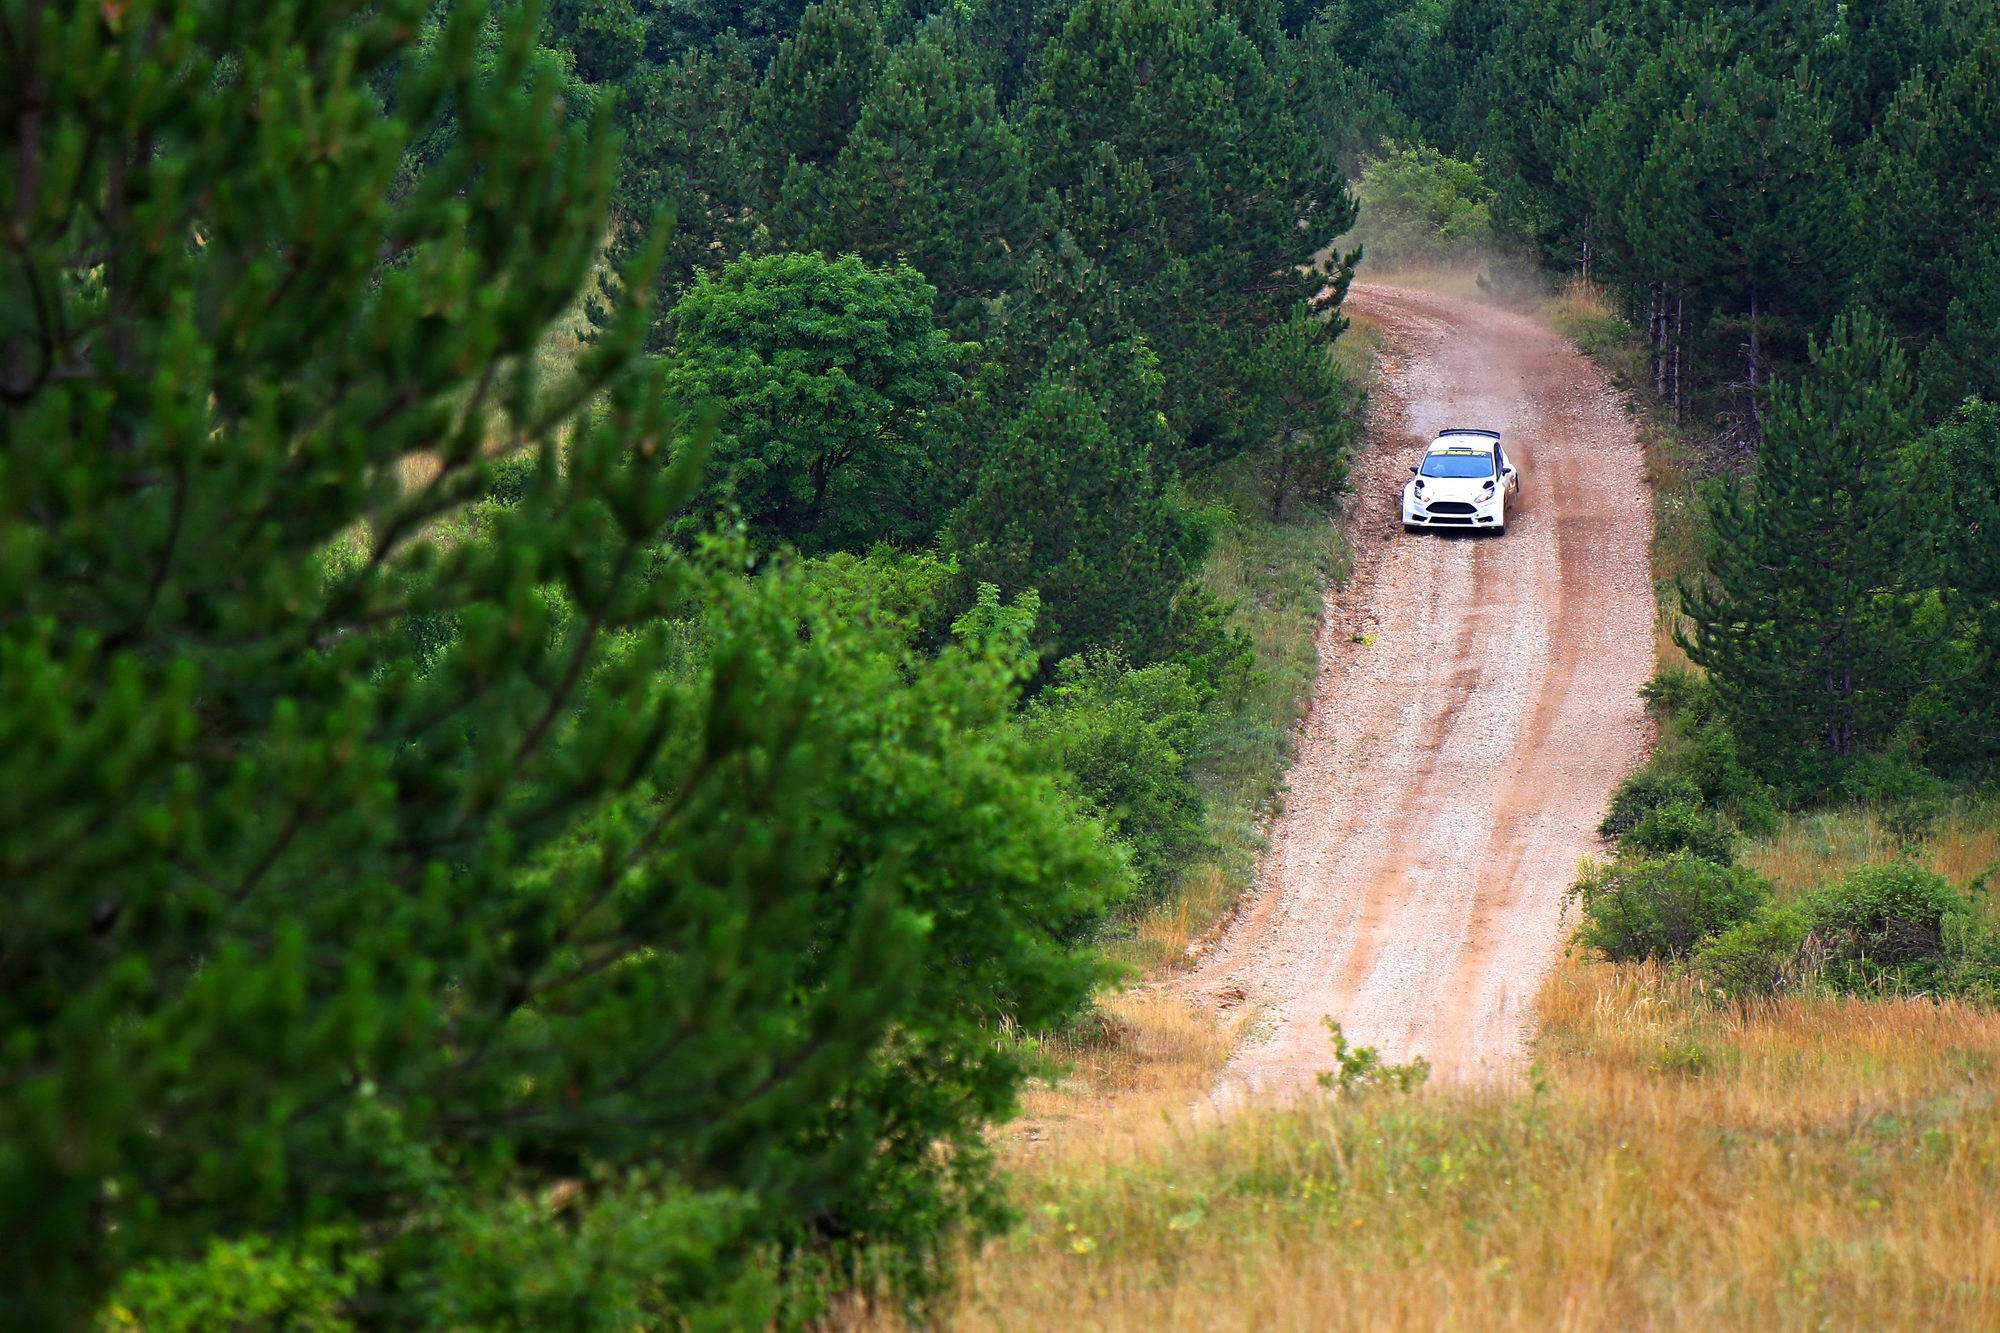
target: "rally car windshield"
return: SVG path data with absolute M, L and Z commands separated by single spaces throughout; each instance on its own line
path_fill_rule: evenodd
M 1491 454 L 1467 450 L 1440 452 L 1427 455 L 1423 463 L 1421 475 L 1432 478 L 1483 478 L 1495 475 Z

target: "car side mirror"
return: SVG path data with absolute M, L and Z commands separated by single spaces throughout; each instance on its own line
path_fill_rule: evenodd
M 1515 474 L 1517 470 L 1514 465 L 1505 465 L 1502 470 L 1502 476 L 1511 476 Z
M 1416 474 L 1419 470 L 1418 466 L 1412 464 L 1409 469 L 1412 474 Z

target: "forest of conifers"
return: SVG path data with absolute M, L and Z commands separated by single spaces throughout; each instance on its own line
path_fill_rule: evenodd
M 1206 838 L 1194 764 L 1259 667 L 1232 608 L 1198 582 L 1221 516 L 1196 496 L 1218 469 L 1247 471 L 1274 521 L 1336 507 L 1363 405 L 1330 356 L 1375 197 L 1412 265 L 1453 246 L 1436 220 L 1479 211 L 1495 287 L 1578 274 L 1610 290 L 1650 341 L 1650 393 L 1716 460 L 1711 551 L 1681 593 L 1702 712 L 1691 781 L 1731 819 L 1771 806 L 1990 779 L 2000 731 L 1999 409 L 2000 11 L 1973 3 L 1219 3 L 1215 0 L 1000 0 L 956 6 L 552 0 L 544 13 L 459 3 L 6 2 L 0 9 L 7 241 L 0 327 L 0 872 L 10 908 L 0 940 L 0 1324 L 10 1327 L 747 1327 L 805 1320 L 855 1285 L 921 1302 L 957 1238 L 1007 1221 L 984 1135 L 1108 972 L 1095 943 Z

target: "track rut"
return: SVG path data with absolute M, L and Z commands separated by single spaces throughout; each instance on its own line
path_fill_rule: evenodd
M 1560 947 L 1562 901 L 1611 791 L 1642 755 L 1650 735 L 1636 690 L 1652 671 L 1654 614 L 1648 560 L 1652 510 L 1631 415 L 1601 372 L 1568 341 L 1531 318 L 1479 302 L 1408 289 L 1356 283 L 1347 304 L 1382 325 L 1385 345 L 1348 528 L 1358 551 L 1357 575 L 1330 599 L 1321 634 L 1321 671 L 1256 891 L 1209 953 L 1172 987 L 1220 1009 L 1250 1004 L 1257 1016 L 1216 1090 L 1221 1104 L 1307 1087 L 1332 1062 L 1323 1015 L 1389 1059 L 1428 1058 L 1438 1080 L 1494 1084 L 1519 1077 L 1536 989 Z M 1426 441 L 1447 425 L 1500 429 L 1524 479 L 1504 536 L 1403 534 L 1397 507 L 1399 488 Z

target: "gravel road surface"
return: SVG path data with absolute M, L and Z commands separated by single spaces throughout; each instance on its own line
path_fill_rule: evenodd
M 1358 465 L 1349 529 L 1357 549 L 1357 575 L 1330 600 L 1321 635 L 1321 673 L 1255 895 L 1175 990 L 1226 1011 L 1247 1005 L 1255 1018 L 1215 1093 L 1219 1105 L 1305 1088 L 1332 1063 L 1323 1015 L 1390 1059 L 1428 1058 L 1436 1081 L 1501 1082 L 1520 1076 L 1536 988 L 1561 946 L 1563 898 L 1613 787 L 1642 756 L 1650 732 L 1635 690 L 1651 674 L 1654 616 L 1647 564 L 1652 512 L 1631 417 L 1597 368 L 1568 342 L 1531 318 L 1482 303 L 1408 289 L 1356 283 L 1347 305 L 1380 321 L 1385 334 L 1367 447 Z M 1402 533 L 1397 496 L 1424 444 L 1447 425 L 1499 429 L 1524 478 L 1504 537 Z

